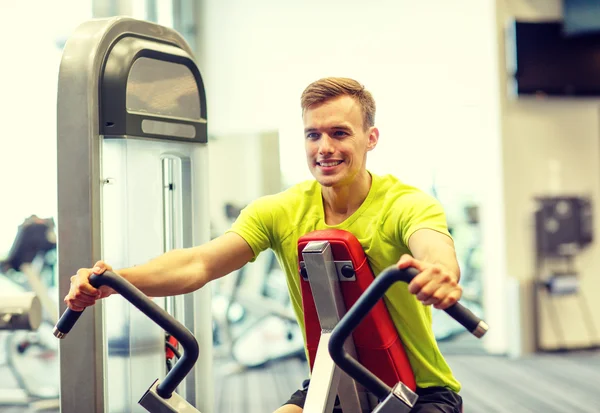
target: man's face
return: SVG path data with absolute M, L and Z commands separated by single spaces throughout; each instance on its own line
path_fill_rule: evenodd
M 303 116 L 305 137 L 305 144 L 308 166 L 315 179 L 322 185 L 326 187 L 338 187 L 352 184 L 355 178 L 366 171 L 366 153 L 375 147 L 378 137 L 378 130 L 373 127 L 364 130 L 362 112 L 359 103 L 353 98 L 349 96 L 341 96 L 317 105 L 312 106 L 305 111 Z

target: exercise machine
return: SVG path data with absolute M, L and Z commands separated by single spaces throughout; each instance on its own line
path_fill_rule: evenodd
M 343 412 L 408 413 L 417 401 L 415 380 L 397 332 L 381 299 L 389 288 L 398 281 L 409 282 L 419 273 L 414 269 L 399 270 L 394 267 L 387 268 L 375 280 L 361 246 L 353 235 L 342 230 L 313 232 L 301 238 L 298 244 L 302 253 L 299 265 L 302 287 L 308 348 L 312 373 L 311 383 L 304 409 L 305 413 L 330 413 L 338 396 Z M 108 270 L 102 275 L 92 275 L 89 282 L 96 288 L 107 284 L 177 340 L 183 346 L 183 355 L 163 380 L 156 379 L 138 403 L 151 413 L 181 412 L 190 413 L 199 411 L 174 391 L 178 385 L 193 368 L 199 353 L 198 345 L 193 335 L 180 323 L 127 281 Z M 458 303 L 444 310 L 479 339 L 487 332 L 487 324 Z M 83 313 L 67 309 L 57 324 L 53 334 L 63 340 Z M 351 302 L 349 312 L 345 311 L 346 302 Z M 350 339 L 356 329 L 362 329 Z M 333 253 L 341 260 L 334 260 Z M 316 332 L 319 337 L 315 346 Z
M 216 298 L 224 302 L 221 311 L 217 312 L 220 344 L 227 348 L 229 356 L 240 366 L 247 368 L 256 368 L 271 362 L 292 358 L 304 358 L 304 340 L 291 306 L 284 275 L 278 265 L 274 253 L 267 251 L 262 260 L 246 265 L 232 275 L 233 286 L 227 291 L 221 286 L 220 293 Z M 281 281 L 282 285 L 275 284 L 276 277 Z M 231 317 L 237 313 L 242 317 Z
M 17 330 L 34 331 L 39 327 L 42 319 L 42 312 L 41 303 L 38 297 L 34 293 L 28 292 L 8 295 L 0 294 L 0 330 L 6 330 L 13 331 Z
M 56 366 L 51 360 L 49 369 L 40 369 L 45 362 L 42 354 L 38 354 L 40 349 L 31 347 L 43 347 L 43 344 L 39 345 L 34 341 L 24 346 L 28 334 L 36 334 L 43 323 L 43 314 L 42 302 L 36 294 L 29 291 L 8 294 L 4 293 L 0 294 L 0 330 L 7 333 L 5 344 L 5 351 L 6 364 L 18 387 L 0 391 L 0 405 L 13 407 L 20 406 L 26 406 L 31 411 L 54 409 L 58 406 L 58 390 Z M 43 380 L 35 382 L 39 375 L 43 376 Z M 56 373 L 56 378 L 52 378 L 52 373 Z M 37 386 L 44 386 L 42 389 Z
M 36 298 L 32 305 L 41 307 L 39 323 L 33 328 L 25 329 L 20 328 L 12 329 L 4 335 L 5 363 L 12 378 L 18 387 L 0 395 L 0 405 L 26 405 L 35 410 L 57 408 L 59 401 L 58 355 L 58 345 L 51 337 L 51 329 L 58 320 L 58 304 L 55 298 L 55 274 L 54 269 L 56 245 L 56 238 L 53 218 L 43 219 L 33 215 L 25 219 L 18 229 L 17 234 L 7 256 L 0 264 L 3 280 L 6 284 L 3 288 L 13 292 L 12 297 L 27 297 L 27 293 Z M 1 298 L 14 304 L 10 297 Z M 16 315 L 12 318 L 18 319 Z
M 178 360 L 163 380 L 156 379 L 137 403 L 151 413 L 193 413 L 199 411 L 175 391 L 191 370 L 198 358 L 199 352 L 198 342 L 188 329 L 187 329 L 171 315 L 123 278 L 112 272 L 107 271 L 100 275 L 92 275 L 89 280 L 91 285 L 97 288 L 105 285 L 111 287 L 123 298 L 133 305 L 163 329 L 181 345 L 183 351 L 177 356 Z M 78 312 L 67 309 L 60 318 L 53 331 L 54 336 L 60 339 L 65 339 L 84 312 Z
M 458 222 L 452 234 L 456 245 L 463 244 L 464 248 L 456 250 L 461 270 L 460 284 L 462 288 L 461 304 L 480 317 L 484 314 L 482 301 L 483 295 L 483 279 L 481 257 L 482 253 L 481 240 L 481 229 L 479 219 L 479 209 L 477 205 L 467 203 L 463 208 L 465 219 Z M 432 312 L 433 329 L 437 342 L 452 341 L 460 336 L 468 333 L 462 326 L 455 322 L 441 311 Z
M 383 271 L 332 330 L 328 346 L 329 353 L 335 364 L 357 383 L 361 385 L 377 398 L 378 404 L 372 413 L 408 413 L 418 400 L 418 396 L 411 388 L 401 381 L 391 387 L 370 371 L 344 349 L 344 344 L 374 307 L 378 304 L 390 287 L 397 282 L 409 283 L 419 272 L 413 268 L 401 270 L 393 266 Z M 476 318 L 468 310 L 457 303 L 445 311 L 476 337 L 481 338 L 489 328 L 485 322 Z
M 56 251 L 56 237 L 54 220 L 51 218 L 45 219 L 32 215 L 26 219 L 18 228 L 16 237 L 6 258 L 0 262 L 0 268 L 4 274 L 16 283 L 33 292 L 41 302 L 46 318 L 52 325 L 58 321 L 58 303 L 52 299 L 51 290 L 54 286 L 54 259 L 49 258 L 50 254 Z
M 202 244 L 209 240 L 207 103 L 203 80 L 192 51 L 185 39 L 173 29 L 150 22 L 124 17 L 87 20 L 79 26 L 65 44 L 59 71 L 57 93 L 58 263 L 58 295 L 61 299 L 68 294 L 71 278 L 79 269 L 103 260 L 118 268 L 136 266 L 171 250 Z M 102 300 L 82 314 L 78 327 L 71 332 L 68 340 L 59 340 L 60 388 L 79 391 L 61 391 L 61 413 L 133 413 L 145 411 L 136 401 L 146 389 L 145 377 L 163 377 L 168 369 L 165 331 L 137 309 L 115 295 Z M 177 393 L 204 413 L 213 413 L 211 300 L 209 288 L 174 297 L 152 298 L 153 302 L 169 313 L 197 337 L 200 361 L 178 386 Z M 60 314 L 66 305 L 59 302 Z
M 278 263 L 274 252 L 269 250 L 262 253 L 255 262 L 247 264 L 227 277 L 215 281 L 213 289 L 213 303 L 215 358 L 233 361 L 233 364 L 227 364 L 228 368 L 221 370 L 237 372 L 241 369 L 262 367 L 269 363 L 294 358 L 305 360 L 304 339 L 292 307 L 285 276 Z M 235 221 L 243 208 L 227 202 L 224 206 L 225 215 L 231 224 Z
M 594 239 L 593 210 L 592 199 L 584 196 L 544 196 L 536 198 L 537 207 L 535 213 L 535 274 L 533 282 L 533 317 L 534 347 L 536 352 L 549 351 L 567 351 L 569 347 L 565 324 L 566 319 L 561 316 L 560 298 L 570 296 L 577 301 L 583 324 L 590 347 L 600 339 L 600 333 L 595 326 L 593 313 L 582 289 L 582 277 L 577 268 L 577 259 L 581 252 L 591 245 Z M 547 335 L 544 340 L 542 332 L 547 328 L 551 329 L 553 335 Z
M 409 282 L 418 273 L 414 268 L 401 271 L 390 267 L 374 278 L 365 254 L 359 242 L 351 233 L 340 230 L 324 230 L 313 232 L 301 237 L 298 243 L 300 280 L 302 292 L 307 343 L 312 375 L 304 409 L 308 413 L 330 412 L 338 399 L 344 413 L 355 413 L 376 411 L 381 413 L 391 411 L 397 413 L 409 412 L 417 399 L 415 379 L 399 335 L 381 298 L 395 281 Z M 457 302 L 444 311 L 480 339 L 488 330 L 487 324 Z M 387 401 L 390 387 L 399 400 Z M 387 386 L 382 391 L 382 383 Z M 341 324 L 341 320 L 349 320 Z
M 104 286 L 109 286 L 148 317 L 170 335 L 175 338 L 182 348 L 182 355 L 162 381 L 157 378 L 139 400 L 139 404 L 148 411 L 154 413 L 191 413 L 200 412 L 186 400 L 174 391 L 185 378 L 187 374 L 191 371 L 199 356 L 199 346 L 194 336 L 178 321 L 166 311 L 123 278 L 112 272 L 107 271 L 100 275 L 93 274 L 89 280 L 91 285 L 97 288 Z M 60 339 L 64 339 L 83 313 L 67 309 L 60 318 L 53 332 L 54 336 Z

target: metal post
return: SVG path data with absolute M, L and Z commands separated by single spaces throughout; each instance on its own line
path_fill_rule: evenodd
M 332 255 L 330 243 L 326 241 L 313 241 L 308 243 L 302 252 L 304 262 L 311 288 L 322 331 L 311 377 L 311 382 L 304 409 L 307 413 L 327 413 L 331 411 L 337 394 L 342 410 L 346 413 L 360 413 L 368 410 L 368 398 L 363 389 L 334 363 L 329 354 L 327 346 L 331 332 L 343 316 L 346 310 L 341 291 L 337 267 Z M 356 358 L 356 351 L 352 341 L 348 340 L 345 344 L 346 351 Z

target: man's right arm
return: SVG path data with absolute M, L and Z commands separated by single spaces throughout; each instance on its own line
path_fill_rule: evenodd
M 142 265 L 119 270 L 118 273 L 147 295 L 153 297 L 178 295 L 194 291 L 202 287 L 211 281 L 228 274 L 240 268 L 247 263 L 254 257 L 254 253 L 246 241 L 239 234 L 229 232 L 203 245 L 191 248 L 174 250 L 168 252 Z M 106 290 L 102 293 L 90 285 L 88 279 L 92 273 L 101 273 L 112 268 L 100 261 L 94 269 L 80 269 L 76 275 L 71 278 L 71 288 L 64 300 L 70 308 L 77 311 L 94 304 L 96 300 L 110 294 Z

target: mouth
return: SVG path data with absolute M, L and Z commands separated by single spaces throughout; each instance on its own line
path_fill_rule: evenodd
M 338 160 L 332 160 L 330 161 L 318 161 L 316 162 L 317 166 L 319 166 L 325 168 L 329 168 L 334 167 L 339 165 L 344 161 Z

